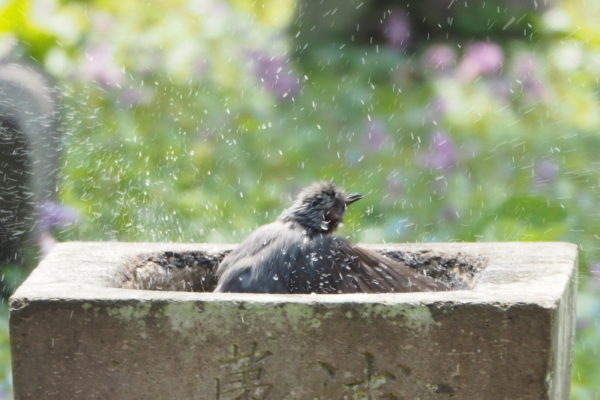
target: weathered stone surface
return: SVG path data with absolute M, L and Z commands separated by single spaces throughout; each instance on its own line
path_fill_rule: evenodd
M 223 294 L 125 289 L 132 261 L 148 253 L 200 251 L 216 257 L 231 246 L 194 244 L 66 243 L 56 247 L 12 297 L 10 317 L 15 399 L 452 399 L 568 399 L 573 333 L 577 254 L 575 245 L 560 243 L 421 244 L 372 246 L 380 251 L 416 251 L 426 249 L 450 253 L 460 252 L 489 259 L 489 264 L 473 289 L 431 293 L 308 295 Z

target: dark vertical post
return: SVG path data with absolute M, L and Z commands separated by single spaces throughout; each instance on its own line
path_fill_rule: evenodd
M 54 197 L 56 192 L 60 134 L 58 129 L 56 101 L 52 85 L 43 73 L 29 64 L 21 62 L 12 62 L 0 59 L 0 266 L 8 264 L 23 264 L 23 249 L 31 242 L 35 228 L 35 219 L 36 207 L 43 202 Z

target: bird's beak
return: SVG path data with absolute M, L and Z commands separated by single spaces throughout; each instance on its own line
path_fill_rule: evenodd
M 349 195 L 346 197 L 346 205 L 349 205 L 363 198 L 363 195 L 358 193 L 354 193 Z

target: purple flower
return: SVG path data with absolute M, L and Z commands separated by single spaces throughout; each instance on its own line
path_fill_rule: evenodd
M 593 279 L 593 284 L 594 284 L 598 287 L 600 287 L 600 262 L 595 262 L 591 264 L 590 269 L 591 276 Z
M 207 77 L 210 71 L 210 63 L 207 57 L 202 56 L 197 59 L 194 64 L 193 69 L 194 75 L 201 79 L 203 79 Z
M 85 58 L 79 70 L 79 75 L 82 80 L 95 82 L 101 85 L 109 88 L 120 87 L 124 79 L 124 73 L 114 64 L 114 50 L 112 46 L 106 43 L 100 43 L 88 49 L 85 53 Z
M 500 71 L 503 65 L 504 59 L 504 55 L 501 47 L 497 43 L 480 42 L 476 42 L 469 45 L 466 49 L 460 64 L 457 69 L 458 76 L 463 79 L 467 80 L 471 80 L 481 76 L 494 74 Z
M 48 232 L 41 232 L 37 238 L 37 244 L 40 250 L 41 256 L 43 258 L 49 254 L 51 250 L 58 241 Z
M 536 162 L 534 170 L 536 183 L 542 185 L 547 184 L 554 180 L 557 176 L 559 171 L 558 165 L 553 161 L 549 159 L 543 159 Z
M 450 106 L 448 100 L 442 96 L 437 96 L 432 99 L 432 101 L 426 105 L 426 117 L 427 121 L 432 122 L 437 121 L 448 113 Z
M 60 228 L 64 228 L 72 225 L 78 222 L 80 215 L 75 209 L 63 205 L 51 200 L 46 200 L 38 208 L 38 230 L 42 232 L 47 232 L 53 229 Z
M 492 94 L 494 95 L 497 100 L 502 101 L 509 101 L 511 94 L 511 90 L 509 81 L 503 76 L 495 76 L 490 78 L 487 82 Z
M 446 72 L 453 68 L 456 64 L 456 52 L 451 46 L 437 44 L 430 47 L 428 49 L 423 55 L 422 59 L 422 63 L 425 68 L 441 72 Z
M 453 169 L 458 164 L 458 154 L 452 137 L 448 133 L 441 131 L 437 131 L 431 137 L 431 142 L 429 150 L 423 153 L 417 154 L 416 161 L 421 166 L 445 171 Z
M 405 49 L 409 44 L 411 33 L 411 26 L 409 17 L 404 11 L 398 10 L 392 10 L 384 22 L 383 27 L 383 34 L 390 46 L 399 49 Z
M 400 195 L 404 193 L 405 189 L 405 184 L 398 171 L 392 171 L 386 176 L 386 181 L 388 192 L 391 195 L 395 198 Z
M 524 95 L 527 100 L 536 100 L 542 98 L 546 95 L 546 89 L 539 78 L 538 73 L 540 66 L 538 60 L 533 54 L 523 53 L 516 58 L 514 62 L 514 71 L 515 77 L 520 83 L 522 87 Z
M 386 128 L 382 121 L 375 119 L 368 122 L 366 134 L 364 135 L 363 142 L 363 148 L 368 151 L 377 151 L 381 149 L 387 139 L 388 135 Z
M 91 18 L 91 23 L 94 29 L 95 29 L 101 33 L 104 34 L 110 33 L 114 26 L 114 19 L 110 14 L 102 12 L 96 12 Z
M 594 263 L 591 268 L 592 276 L 600 282 L 600 263 Z
M 126 108 L 130 108 L 135 106 L 149 104 L 152 100 L 154 96 L 153 90 L 146 87 L 129 87 L 122 90 L 119 96 L 119 100 L 121 104 Z
M 265 88 L 278 97 L 284 98 L 292 96 L 298 92 L 300 84 L 297 76 L 290 66 L 288 60 L 279 57 L 271 56 L 271 57 L 261 54 L 253 54 L 255 66 L 255 73 Z
M 449 221 L 453 221 L 458 220 L 460 216 L 458 212 L 458 209 L 452 205 L 446 205 L 442 210 L 442 218 L 445 220 Z

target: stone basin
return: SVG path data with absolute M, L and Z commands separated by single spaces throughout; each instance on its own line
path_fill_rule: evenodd
M 211 293 L 214 281 L 210 272 L 232 245 L 99 242 L 70 242 L 57 245 L 10 299 L 10 325 L 15 399 L 276 399 L 568 399 L 574 333 L 577 247 L 567 243 L 445 243 L 365 245 L 449 281 L 455 291 L 410 293 L 290 295 Z

